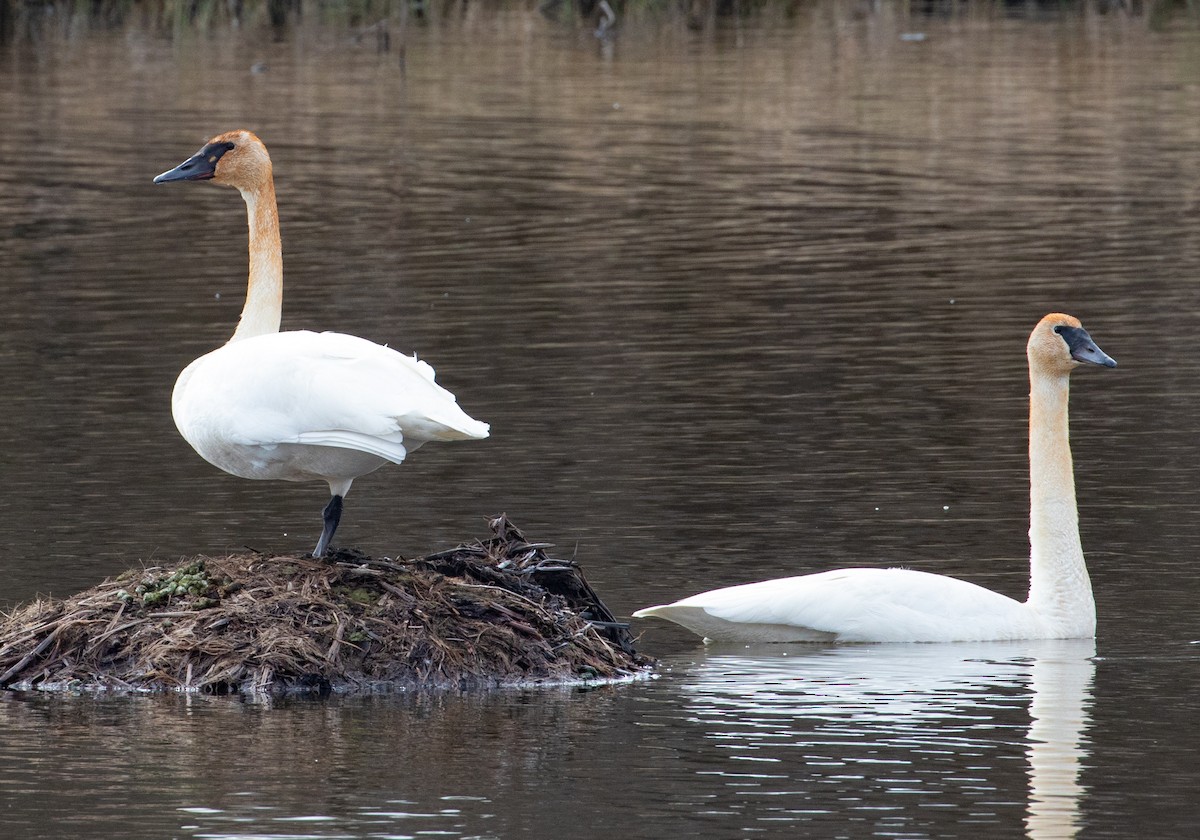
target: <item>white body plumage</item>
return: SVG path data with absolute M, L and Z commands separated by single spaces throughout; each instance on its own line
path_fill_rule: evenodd
M 229 343 L 193 361 L 178 377 L 172 399 L 173 416 L 180 433 L 206 461 L 231 474 L 250 479 L 326 480 L 336 495 L 344 495 L 353 479 L 389 462 L 398 463 L 425 442 L 485 438 L 489 426 L 468 416 L 448 391 L 435 383 L 432 366 L 356 336 L 328 332 L 290 331 L 263 335 Z
M 906 569 L 850 568 L 722 588 L 635 612 L 634 617 L 660 617 L 677 623 L 714 642 L 944 642 L 1040 639 L 1090 638 L 1095 635 L 1096 609 L 1080 540 L 1068 429 L 1069 373 L 1082 362 L 1112 367 L 1117 363 L 1098 348 L 1076 318 L 1054 312 L 1041 320 L 1030 336 L 1027 348 L 1031 384 L 1029 438 L 1030 480 L 1030 584 L 1028 601 L 1022 602 L 959 579 Z

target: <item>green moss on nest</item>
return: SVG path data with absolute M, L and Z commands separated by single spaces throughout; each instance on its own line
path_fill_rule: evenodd
M 246 555 L 188 560 L 173 568 L 152 568 L 125 574 L 63 601 L 43 599 L 15 610 L 0 621 L 0 687 L 73 687 L 261 693 L 373 690 L 421 686 L 488 686 L 528 682 L 616 678 L 641 672 L 652 663 L 635 652 L 627 627 L 616 622 L 574 563 L 553 559 L 501 516 L 492 520 L 493 538 L 415 560 L 376 559 L 345 549 L 322 561 L 309 558 Z

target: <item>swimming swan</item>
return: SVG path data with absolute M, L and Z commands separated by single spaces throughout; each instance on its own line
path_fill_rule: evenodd
M 1045 316 L 1031 334 L 1027 347 L 1031 386 L 1030 399 L 1031 572 L 1028 600 L 1023 603 L 976 585 L 950 577 L 906 569 L 853 568 L 753 583 L 705 592 L 674 603 L 638 610 L 633 617 L 660 617 L 679 624 L 705 637 L 706 642 L 941 642 L 1094 637 L 1095 606 L 1080 540 L 1068 431 L 1069 373 L 1082 362 L 1115 368 L 1116 362 L 1100 350 L 1075 317 L 1056 313 Z
M 195 360 L 179 375 L 172 397 L 172 412 L 180 433 L 205 460 L 225 471 L 244 478 L 298 481 L 321 479 L 328 483 L 332 497 L 323 512 L 323 529 L 313 555 L 323 557 L 338 526 L 344 499 L 354 479 L 389 462 L 398 463 L 428 440 L 486 439 L 490 426 L 466 415 L 450 392 L 435 384 L 434 370 L 426 363 L 357 337 L 329 332 L 279 331 L 282 303 L 282 252 L 271 162 L 266 147 L 251 131 L 239 130 L 217 135 L 192 157 L 154 179 L 154 183 L 207 180 L 238 188 L 247 205 L 249 232 L 249 276 L 246 298 L 238 326 L 227 344 Z

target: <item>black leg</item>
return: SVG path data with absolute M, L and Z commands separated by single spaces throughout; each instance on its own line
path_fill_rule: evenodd
M 322 516 L 324 525 L 323 530 L 317 545 L 313 552 L 314 558 L 320 558 L 324 556 L 339 524 L 343 508 L 343 497 L 339 495 L 333 495 L 328 505 L 324 508 Z

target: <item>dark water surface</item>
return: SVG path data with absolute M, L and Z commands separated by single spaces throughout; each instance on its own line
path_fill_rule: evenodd
M 1008 17 L 977 4 L 947 17 L 904 15 L 905 5 L 816 2 L 739 21 L 666 15 L 624 25 L 610 41 L 530 11 L 464 7 L 391 32 L 388 48 L 311 16 L 275 31 L 252 19 L 236 30 L 27 22 L 0 44 L 0 461 L 0 606 L 77 591 L 140 562 L 231 549 L 306 550 L 316 538 L 325 487 L 242 482 L 205 465 L 175 433 L 168 402 L 177 371 L 232 333 L 245 283 L 245 211 L 237 193 L 208 185 L 150 184 L 216 132 L 244 125 L 262 135 L 274 157 L 286 256 L 285 327 L 345 330 L 422 355 L 471 414 L 492 424 L 491 440 L 434 446 L 354 484 L 339 539 L 376 553 L 416 555 L 484 535 L 486 515 L 505 510 L 529 535 L 577 557 L 617 613 L 720 585 L 848 565 L 902 565 L 957 575 L 1023 598 L 1027 572 L 1026 334 L 1048 310 L 1076 313 L 1120 367 L 1076 375 L 1071 417 L 1083 537 L 1097 595 L 1100 635 L 1090 643 L 705 650 L 682 630 L 646 624 L 642 648 L 664 659 L 661 679 L 619 687 L 249 705 L 231 699 L 0 696 L 0 835 L 7 837 L 252 838 L 419 837 L 1192 837 L 1200 814 L 1198 555 L 1200 548 L 1200 33 L 1188 22 L 1074 11 Z

